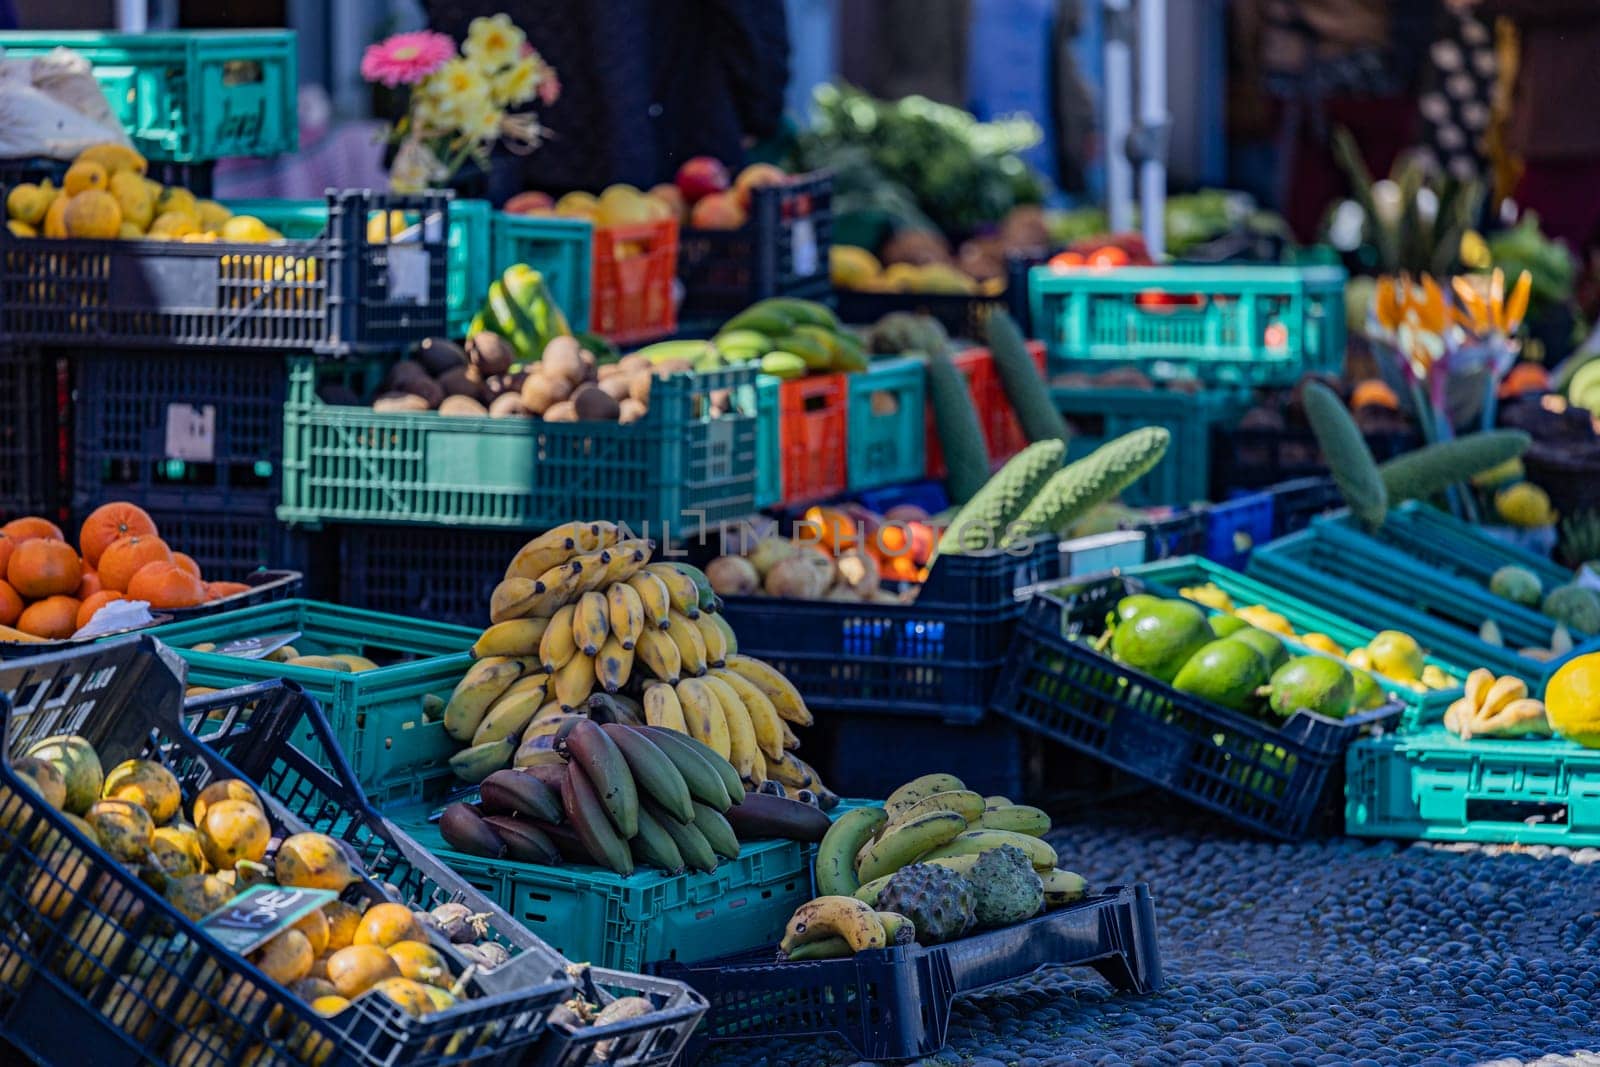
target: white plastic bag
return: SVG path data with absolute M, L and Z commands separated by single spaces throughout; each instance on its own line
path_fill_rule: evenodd
M 65 47 L 58 47 L 48 54 L 32 59 L 31 81 L 34 87 L 100 125 L 116 132 L 114 140 L 126 141 L 104 91 L 94 77 L 91 64 L 81 55 Z
M 71 159 L 89 146 L 110 142 L 127 143 L 121 129 L 110 129 L 88 118 L 36 88 L 11 82 L 0 83 L 0 158 L 20 158 L 43 156 L 58 159 Z

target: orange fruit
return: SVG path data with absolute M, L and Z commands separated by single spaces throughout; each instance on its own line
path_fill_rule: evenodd
M 75 595 L 81 600 L 102 590 L 102 586 L 97 572 L 85 566 L 82 571 L 80 583 Z
M 52 639 L 69 638 L 76 630 L 76 620 L 79 603 L 73 596 L 55 595 L 31 604 L 23 610 L 16 623 L 16 628 L 32 635 Z
M 142 508 L 127 502 L 115 501 L 100 506 L 85 519 L 80 529 L 79 547 L 85 561 L 91 567 L 97 567 L 101 555 L 112 542 L 127 536 L 158 536 L 157 527 L 149 515 Z
M 94 593 L 81 600 L 75 620 L 78 628 L 87 625 L 97 611 L 106 604 L 114 601 L 126 599 L 124 594 L 115 591 L 103 590 Z
M 205 582 L 208 599 L 215 600 L 249 591 L 251 587 L 245 583 L 225 581 Z
M 64 534 L 57 525 L 44 518 L 31 516 L 11 520 L 0 527 L 0 531 L 19 542 L 30 539 L 41 538 L 49 538 L 61 541 L 65 540 Z
M 156 561 L 145 565 L 133 576 L 126 590 L 129 599 L 146 601 L 154 608 L 174 608 L 191 607 L 204 602 L 206 598 L 205 587 L 201 581 L 174 562 Z
M 35 538 L 23 542 L 14 549 L 8 562 L 6 576 L 12 587 L 23 597 L 30 600 L 76 592 L 81 580 L 81 560 L 71 546 L 60 540 Z
M 148 563 L 157 562 L 172 563 L 172 554 L 166 544 L 157 536 L 136 534 L 119 538 L 106 547 L 100 555 L 97 568 L 102 588 L 127 593 L 129 583 L 137 572 Z
M 14 626 L 24 607 L 23 599 L 8 582 L 0 581 L 0 625 Z
M 180 552 L 173 552 L 172 557 L 172 562 L 198 579 L 202 577 L 199 566 L 191 556 Z
M 8 565 L 10 557 L 19 541 L 7 534 L 0 532 L 0 576 L 3 576 Z

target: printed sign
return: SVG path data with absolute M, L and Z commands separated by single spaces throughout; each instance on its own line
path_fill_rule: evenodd
M 239 956 L 247 955 L 312 912 L 337 899 L 339 894 L 330 890 L 258 885 L 237 896 L 225 906 L 202 920 L 201 926 L 225 947 Z
M 427 304 L 429 296 L 430 269 L 428 249 L 422 245 L 391 244 L 386 250 L 387 266 L 388 299 L 392 304 L 409 301 L 418 305 Z
M 195 406 L 181 403 L 167 405 L 165 453 L 168 458 L 195 462 L 212 462 L 215 457 L 215 437 L 216 407 L 212 405 Z
M 261 659 L 294 641 L 301 636 L 301 631 L 291 631 L 240 638 L 221 644 L 210 651 L 215 653 L 249 659 Z

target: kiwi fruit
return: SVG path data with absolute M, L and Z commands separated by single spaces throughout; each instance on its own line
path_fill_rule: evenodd
M 577 388 L 572 394 L 571 401 L 580 420 L 587 421 L 616 421 L 620 415 L 620 406 L 618 401 L 595 385 L 586 383 Z
M 439 414 L 446 416 L 487 416 L 488 411 L 481 402 L 470 396 L 457 394 L 446 397 L 438 408 Z
M 437 376 L 453 368 L 465 365 L 468 359 L 467 353 L 455 341 L 442 337 L 428 337 L 418 344 L 414 359 L 420 365 L 431 375 Z
M 450 396 L 466 396 L 478 401 L 480 405 L 488 398 L 481 379 L 470 366 L 462 366 L 451 369 L 438 377 L 437 382 Z
M 515 351 L 506 339 L 489 331 L 481 331 L 468 339 L 465 357 L 487 377 L 504 374 L 515 361 Z
M 580 349 L 577 340 L 570 336 L 563 335 L 551 339 L 541 356 L 541 363 L 547 374 L 565 379 L 575 384 L 584 380 L 585 369 L 580 356 Z

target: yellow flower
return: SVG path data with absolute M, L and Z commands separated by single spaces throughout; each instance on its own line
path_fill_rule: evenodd
M 541 62 L 535 56 L 526 56 L 492 78 L 491 95 L 495 103 L 502 107 L 518 105 L 534 99 L 543 70 Z
M 441 98 L 445 106 L 457 108 L 468 106 L 473 98 L 487 99 L 490 87 L 488 81 L 478 68 L 464 59 L 458 58 L 449 61 L 424 84 L 426 92 Z
M 457 109 L 455 127 L 464 135 L 476 141 L 490 140 L 498 136 L 503 112 L 485 98 L 473 98 Z
M 503 13 L 490 17 L 474 18 L 470 24 L 467 37 L 462 46 L 463 54 L 485 73 L 497 72 L 517 61 L 526 38 L 522 30 L 515 26 L 508 15 Z

